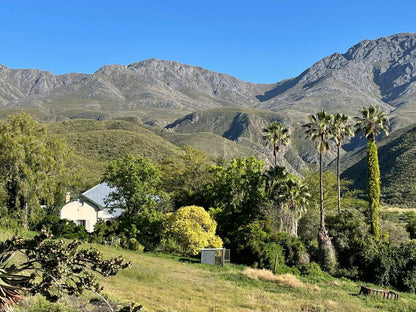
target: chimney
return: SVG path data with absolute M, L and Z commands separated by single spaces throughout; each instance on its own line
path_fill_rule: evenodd
M 65 198 L 65 203 L 68 203 L 70 201 L 71 197 L 70 195 L 72 194 L 69 192 L 67 192 Z

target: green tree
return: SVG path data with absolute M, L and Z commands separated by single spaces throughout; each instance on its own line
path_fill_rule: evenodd
M 162 169 L 161 177 L 164 188 L 169 194 L 175 209 L 185 206 L 195 204 L 199 205 L 203 202 L 202 195 L 202 191 L 204 187 L 210 180 L 211 175 L 210 170 L 212 164 L 208 155 L 196 149 L 189 146 L 184 146 L 183 151 L 184 151 L 179 160 L 170 159 L 166 159 L 161 163 Z
M 357 132 L 362 132 L 367 139 L 367 177 L 369 208 L 368 216 L 371 226 L 371 231 L 377 241 L 380 237 L 379 221 L 380 199 L 380 176 L 377 147 L 375 143 L 376 137 L 379 134 L 383 132 L 388 135 L 389 120 L 385 111 L 382 111 L 379 106 L 371 106 L 361 108 L 360 117 L 355 117 Z
M 102 181 L 107 183 L 110 187 L 114 187 L 116 191 L 110 193 L 106 201 L 109 203 L 114 203 L 119 207 L 124 209 L 123 216 L 128 219 L 142 212 L 154 210 L 158 205 L 164 196 L 164 193 L 159 189 L 160 181 L 160 171 L 148 158 L 138 157 L 131 155 L 127 155 L 122 158 L 113 161 L 106 167 Z
M 58 188 L 63 188 L 62 185 L 68 179 L 67 162 L 72 154 L 64 139 L 48 135 L 46 127 L 40 124 L 27 114 L 23 113 L 17 116 L 9 116 L 7 122 L 0 126 L 0 173 L 5 181 L 4 185 L 6 192 L 6 203 L 9 213 L 13 213 L 21 217 L 24 228 L 28 228 L 29 221 L 29 217 L 35 217 L 35 212 L 39 209 L 41 200 L 48 205 L 54 204 L 54 194 Z
M 329 128 L 332 122 L 333 115 L 327 114 L 324 110 L 314 115 L 308 115 L 309 122 L 303 125 L 305 129 L 306 138 L 316 141 L 316 147 L 319 153 L 320 198 L 320 227 L 318 231 L 318 243 L 320 255 L 320 261 L 327 269 L 332 270 L 335 266 L 336 262 L 334 249 L 331 242 L 331 238 L 329 237 L 328 232 L 325 228 L 324 215 L 324 199 L 322 173 L 322 156 L 329 148 L 329 144 L 328 140 L 330 136 Z
M 213 175 L 212 180 L 206 187 L 205 192 L 206 207 L 211 207 L 215 209 L 215 218 L 218 223 L 218 232 L 226 244 L 234 251 L 238 243 L 238 232 L 241 227 L 248 224 L 257 219 L 261 219 L 264 215 L 262 208 L 265 202 L 264 184 L 263 169 L 265 164 L 254 157 L 236 159 L 232 160 L 228 165 L 222 166 L 213 166 L 211 170 Z
M 139 241 L 144 246 L 146 250 L 153 250 L 159 243 L 162 232 L 162 226 L 164 215 L 163 213 L 166 207 L 166 195 L 160 188 L 160 170 L 148 159 L 131 155 L 127 155 L 122 158 L 112 161 L 106 168 L 103 179 L 110 187 L 114 187 L 115 191 L 110 193 L 106 201 L 124 209 L 123 213 L 120 217 L 120 227 L 121 235 L 124 236 L 127 242 L 132 242 Z M 128 243 L 127 246 L 137 245 Z
M 222 242 L 221 238 L 215 235 L 217 225 L 216 221 L 212 219 L 210 215 L 203 207 L 193 206 L 187 206 L 179 209 L 173 213 L 169 213 L 166 218 L 165 238 L 175 240 L 178 245 L 181 249 L 180 252 L 184 255 L 192 256 L 198 254 L 202 248 L 222 248 Z
M 323 195 L 325 211 L 333 211 L 337 209 L 338 194 L 337 185 L 337 177 L 335 173 L 329 170 L 325 170 L 322 175 L 323 187 Z M 319 207 L 320 199 L 320 180 L 319 173 L 314 170 L 309 170 L 304 174 L 303 183 L 307 185 L 311 196 L 309 200 L 311 205 Z M 352 184 L 353 184 L 351 180 L 341 179 L 340 184 L 343 195 L 341 199 L 341 204 L 347 208 L 357 207 L 358 194 L 360 192 L 356 190 L 350 190 Z M 362 203 L 358 204 L 361 208 Z
M 273 151 L 274 161 L 274 165 L 277 166 L 277 155 L 280 149 L 280 144 L 285 146 L 289 144 L 290 139 L 290 135 L 289 131 L 284 124 L 276 121 L 271 123 L 268 126 L 262 130 L 266 134 L 262 137 L 267 143 L 272 145 Z
M 336 144 L 337 148 L 337 182 L 338 190 L 337 188 L 338 194 L 338 213 L 342 212 L 341 211 L 341 192 L 340 169 L 340 151 L 342 142 L 346 136 L 350 137 L 354 135 L 354 126 L 350 122 L 350 118 L 346 115 L 341 113 L 337 113 L 334 117 L 330 126 L 330 131 L 332 134 L 332 138 Z

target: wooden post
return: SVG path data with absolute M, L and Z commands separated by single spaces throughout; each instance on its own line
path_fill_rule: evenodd
M 275 255 L 274 270 L 273 269 L 274 274 L 276 274 L 277 268 L 277 259 L 278 257 L 279 256 Z

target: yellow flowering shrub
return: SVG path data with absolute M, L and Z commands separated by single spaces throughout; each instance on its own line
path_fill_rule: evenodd
M 165 233 L 166 237 L 174 239 L 183 250 L 179 251 L 185 255 L 196 255 L 200 252 L 201 248 L 222 248 L 223 243 L 220 237 L 215 235 L 217 225 L 216 221 L 212 219 L 210 215 L 203 207 L 195 206 L 185 206 L 173 213 L 169 213 L 166 218 L 166 224 Z

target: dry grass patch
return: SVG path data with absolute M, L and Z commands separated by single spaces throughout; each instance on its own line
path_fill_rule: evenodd
M 275 275 L 270 271 L 265 269 L 259 269 L 247 268 L 241 273 L 251 279 L 272 282 L 294 288 L 306 289 L 315 290 L 317 291 L 321 289 L 316 285 L 306 284 L 301 281 L 295 276 L 291 274 Z

